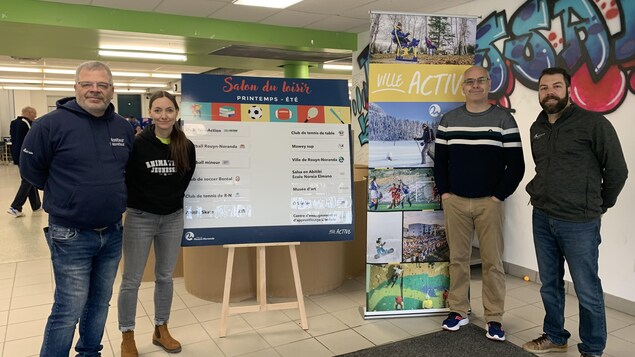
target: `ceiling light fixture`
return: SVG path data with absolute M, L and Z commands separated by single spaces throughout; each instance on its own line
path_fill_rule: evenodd
M 115 81 L 114 86 L 117 87 L 133 87 L 152 88 L 164 88 L 168 86 L 164 83 L 116 83 Z
M 9 72 L 15 72 L 34 73 L 41 73 L 43 69 L 38 68 L 20 67 L 0 67 L 0 71 Z
M 99 50 L 98 53 L 100 56 L 109 57 L 132 58 L 141 59 L 168 60 L 173 61 L 180 61 L 184 62 L 187 61 L 187 55 L 170 53 L 148 52 L 119 51 L 111 50 Z
M 55 74 L 68 74 L 73 75 L 77 72 L 76 71 L 75 69 L 60 69 L 46 68 L 42 70 L 44 73 Z
M 176 73 L 172 74 L 166 73 L 153 73 L 152 72 L 151 77 L 160 78 L 176 79 L 180 79 L 181 78 L 181 74 Z
M 353 67 L 352 65 L 346 65 L 328 64 L 323 64 L 323 69 L 336 70 L 341 70 L 352 71 Z
M 100 50 L 130 51 L 139 52 L 139 51 L 148 52 L 165 53 L 184 54 L 185 52 L 180 49 L 167 48 L 153 47 L 135 46 L 117 45 L 100 45 Z
M 42 90 L 42 87 L 30 86 L 3 86 L 3 89 L 12 90 Z
M 28 79 L 16 79 L 0 78 L 0 83 L 9 83 L 28 84 L 42 84 L 42 81 L 40 80 Z
M 75 81 L 63 80 L 43 80 L 44 85 L 45 84 L 64 85 L 69 85 L 73 86 L 75 83 Z
M 72 87 L 43 87 L 42 90 L 47 91 L 62 91 L 67 92 L 76 90 Z
M 146 93 L 146 90 L 136 89 L 124 89 L 115 87 L 115 92 L 122 93 Z
M 283 9 L 300 2 L 301 0 L 232 0 L 233 5 L 238 5 L 253 6 L 262 7 Z
M 113 77 L 114 76 L 127 77 L 150 77 L 150 75 L 149 73 L 139 72 L 119 72 L 116 71 L 112 72 Z

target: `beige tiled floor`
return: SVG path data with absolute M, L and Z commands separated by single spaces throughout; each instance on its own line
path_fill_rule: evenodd
M 293 310 L 241 314 L 230 317 L 227 337 L 219 338 L 220 304 L 199 299 L 187 292 L 182 279 L 176 279 L 174 300 L 170 326 L 173 335 L 181 341 L 184 350 L 178 356 L 303 356 L 332 356 L 439 330 L 443 316 L 411 318 L 364 320 L 360 312 L 364 302 L 364 281 L 362 277 L 348 280 L 336 290 L 325 294 L 305 297 L 310 330 L 304 331 L 300 328 L 298 312 Z M 32 213 L 27 204 L 25 217 L 15 218 L 0 211 L 0 357 L 34 356 L 38 354 L 43 330 L 52 300 L 53 285 L 49 254 L 41 230 L 46 223 L 46 212 Z M 543 311 L 538 285 L 508 275 L 507 312 L 504 325 L 510 342 L 521 344 L 541 334 Z M 635 317 L 607 309 L 609 337 L 605 356 L 635 356 Z M 143 283 L 139 296 L 136 334 L 139 351 L 143 357 L 169 356 L 151 343 L 153 304 L 151 283 Z M 18 187 L 19 179 L 16 166 L 0 165 L 0 208 L 7 209 Z M 119 356 L 120 334 L 117 329 L 115 294 L 106 327 L 103 356 L 114 357 Z M 579 356 L 575 345 L 579 340 L 577 332 L 578 310 L 576 297 L 569 296 L 566 307 L 567 327 L 573 334 L 568 353 L 559 356 Z M 483 327 L 480 272 L 475 269 L 472 284 L 472 320 Z

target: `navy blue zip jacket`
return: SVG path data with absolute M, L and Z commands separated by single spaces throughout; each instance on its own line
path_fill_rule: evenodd
M 21 148 L 23 141 L 31 126 L 33 122 L 28 118 L 22 116 L 18 116 L 17 118 L 10 122 L 10 127 L 11 145 L 12 143 L 11 152 L 13 161 L 15 165 L 19 165 L 19 161 Z
M 61 99 L 56 103 L 57 109 L 43 116 L 34 123 L 24 140 L 20 161 L 20 174 L 36 187 L 44 191 L 43 207 L 49 215 L 49 223 L 77 229 L 90 229 L 106 227 L 119 221 L 126 206 L 126 189 L 124 173 L 134 138 L 133 129 L 125 119 L 114 112 L 114 107 L 111 103 L 102 117 L 95 117 L 80 107 L 73 97 Z

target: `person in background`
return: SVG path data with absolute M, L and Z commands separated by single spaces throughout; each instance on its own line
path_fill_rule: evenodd
M 21 116 L 19 116 L 10 123 L 11 149 L 11 154 L 15 165 L 19 165 L 21 149 L 24 139 L 26 136 L 37 116 L 37 112 L 33 107 L 27 106 L 22 109 Z M 38 190 L 30 183 L 22 177 L 19 188 L 12 203 L 7 211 L 11 216 L 18 217 L 24 216 L 22 208 L 28 198 L 32 211 L 35 212 L 41 208 L 41 202 Z
M 628 176 L 627 166 L 617 133 L 609 121 L 602 115 L 585 110 L 570 101 L 571 77 L 563 68 L 552 67 L 544 70 L 539 79 L 538 97 L 542 110 L 530 130 L 532 156 L 536 165 L 535 176 L 525 188 L 530 195 L 533 208 L 532 221 L 534 242 L 541 283 L 540 291 L 545 311 L 543 334 L 538 338 L 523 345 L 524 349 L 533 353 L 566 352 L 571 334 L 564 328 L 565 293 L 563 280 L 566 260 L 579 304 L 579 338 L 578 349 L 582 356 L 601 356 L 606 345 L 607 331 L 603 290 L 598 272 L 601 218 L 608 209 L 614 206 Z
M 434 170 L 435 182 L 443 204 L 447 237 L 450 253 L 449 275 L 450 283 L 448 298 L 450 313 L 442 325 L 444 330 L 455 331 L 469 322 L 467 315 L 469 307 L 468 293 L 470 284 L 470 262 L 473 236 L 476 231 L 479 243 L 483 275 L 482 291 L 485 320 L 487 324 L 486 338 L 498 341 L 505 341 L 505 332 L 502 327 L 505 297 L 505 275 L 502 258 L 504 245 L 503 234 L 503 201 L 516 190 L 524 174 L 525 167 L 519 130 L 516 122 L 510 113 L 489 103 L 488 98 L 491 83 L 486 69 L 473 65 L 464 72 L 462 90 L 466 98 L 466 104 L 443 115 L 438 128 L 436 137 Z
M 397 266 L 393 266 L 393 272 L 390 279 L 389 283 L 392 283 L 391 288 L 394 286 L 399 279 L 400 277 L 401 279 L 403 274 L 403 267 L 400 265 L 395 265 Z M 402 283 L 403 283 L 403 279 L 402 279 Z
M 399 46 L 403 48 L 408 47 L 410 41 L 407 37 L 411 34 L 409 32 L 405 33 L 403 32 L 402 28 L 402 24 L 403 23 L 399 22 L 397 24 L 391 32 L 393 42 L 397 43 Z
M 404 208 L 404 201 L 406 201 L 409 203 L 409 207 L 413 206 L 411 201 L 410 194 L 410 190 L 409 186 L 405 184 L 402 180 L 399 180 L 399 185 L 401 186 L 402 190 L 402 196 L 400 202 L 402 208 Z
M 141 133 L 142 131 L 141 123 L 133 116 L 131 114 L 128 118 L 128 121 L 132 126 L 135 132 L 135 135 L 137 135 Z
M 181 344 L 170 335 L 168 328 L 173 292 L 173 273 L 179 254 L 184 225 L 183 198 L 194 172 L 196 164 L 195 147 L 176 123 L 179 111 L 178 104 L 174 96 L 164 90 L 151 95 L 149 112 L 154 124 L 147 127 L 135 140 L 131 157 L 126 170 L 126 182 L 128 189 L 128 196 L 124 235 L 123 251 L 124 259 L 122 280 L 118 301 L 119 328 L 122 333 L 121 357 L 129 357 L 138 356 L 134 335 L 138 291 L 152 242 L 154 243 L 155 261 L 154 319 L 155 327 L 152 342 L 170 353 L 181 352 Z
M 375 176 L 371 176 L 371 181 L 369 185 L 369 196 L 371 202 L 368 208 L 368 210 L 377 210 L 379 203 L 380 196 L 380 192 L 379 190 L 380 188 L 376 181 L 376 177 Z
M 387 254 L 387 252 L 385 248 L 384 247 L 386 243 L 387 242 L 383 242 L 381 237 L 378 237 L 376 241 L 376 254 L 380 256 Z
M 422 136 L 414 138 L 415 141 L 421 141 L 421 164 L 426 164 L 431 144 L 435 141 L 435 136 L 433 131 L 426 123 L 422 123 Z
M 122 231 L 121 217 L 125 209 L 126 191 L 124 172 L 133 143 L 134 132 L 124 118 L 115 113 L 111 102 L 114 92 L 111 70 L 102 62 L 90 61 L 77 66 L 75 78 L 75 97 L 61 99 L 57 103 L 57 108 L 35 122 L 25 138 L 20 159 L 20 174 L 37 188 L 44 190 L 44 210 L 49 214 L 49 225 L 45 230 L 45 236 L 50 250 L 55 283 L 54 302 L 46 324 L 40 353 L 41 357 L 68 356 L 73 340 L 77 323 L 79 322 L 79 338 L 75 346 L 76 356 L 100 356 L 101 344 L 115 277 L 121 257 Z

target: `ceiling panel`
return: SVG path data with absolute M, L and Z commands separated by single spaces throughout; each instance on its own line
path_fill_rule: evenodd
M 289 10 L 306 12 L 318 14 L 323 14 L 336 15 L 341 14 L 344 10 L 353 9 L 363 5 L 367 5 L 376 2 L 376 0 L 305 0 L 288 7 Z M 404 1 L 408 2 L 411 0 L 406 0 Z
M 241 6 L 229 4 L 222 7 L 209 16 L 209 17 L 217 19 L 245 22 L 259 22 L 281 11 L 280 9 L 265 8 L 249 6 Z
M 311 13 L 288 10 L 283 10 L 261 21 L 262 24 L 276 25 L 281 26 L 279 25 L 303 28 L 308 27 L 312 24 L 318 22 L 322 21 L 328 17 L 328 15 L 324 15 Z
M 215 1 L 203 0 L 180 0 L 179 2 L 167 1 L 163 1 L 153 10 L 156 12 L 177 15 L 199 17 L 207 17 L 209 16 L 222 7 L 226 5 L 225 3 Z
M 319 30 L 335 31 L 334 28 L 344 28 L 348 29 L 366 24 L 370 28 L 370 22 L 369 18 L 365 19 L 356 19 L 348 17 L 341 16 L 337 16 L 330 16 L 319 22 L 311 24 L 311 28 Z

